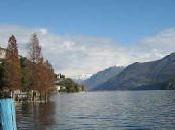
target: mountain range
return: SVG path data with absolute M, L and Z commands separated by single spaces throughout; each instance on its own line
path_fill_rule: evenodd
M 100 71 L 95 74 L 94 74 L 89 78 L 85 80 L 83 80 L 80 82 L 80 79 L 78 82 L 82 84 L 85 86 L 86 86 L 87 91 L 88 90 L 92 90 L 98 86 L 99 85 L 106 82 L 107 81 L 111 78 L 115 76 L 121 72 L 124 68 L 125 67 L 119 66 L 114 66 L 110 67 L 102 71 Z
M 149 90 L 168 89 L 173 89 L 175 85 L 174 86 L 175 80 L 174 82 L 175 76 L 175 53 L 173 53 L 159 60 L 155 61 L 141 63 L 137 62 L 132 64 L 128 66 L 124 69 L 118 74 L 112 74 L 115 76 L 110 77 L 107 81 L 96 86 L 93 90 Z

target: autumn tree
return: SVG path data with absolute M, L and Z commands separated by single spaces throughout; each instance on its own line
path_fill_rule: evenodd
M 40 62 L 43 57 L 42 58 L 41 50 L 41 46 L 39 44 L 39 40 L 37 36 L 37 34 L 33 33 L 35 34 L 32 34 L 29 44 L 29 59 L 31 62 L 36 64 Z
M 0 61 L 0 91 L 2 91 L 4 84 L 4 73 L 5 71 L 4 66 L 4 62 Z
M 55 80 L 55 75 L 54 70 L 52 66 L 48 61 L 49 60 L 46 60 L 43 65 L 43 73 L 45 81 L 44 79 L 45 83 L 44 81 L 44 88 L 43 89 L 45 90 L 44 94 L 46 102 L 47 100 L 47 93 L 50 88 L 53 88 L 54 84 L 56 79 Z
M 45 97 L 45 101 L 47 99 L 47 95 L 48 89 L 54 85 L 54 71 L 51 65 L 47 60 L 45 62 L 41 52 L 41 46 L 39 44 L 39 40 L 36 34 L 33 34 L 30 41 L 29 48 L 29 60 L 31 61 L 30 66 L 29 64 L 32 73 L 31 82 L 31 89 L 38 90 L 40 92 L 41 98 Z
M 46 91 L 46 86 L 45 81 L 46 83 L 46 78 L 45 67 L 43 63 L 44 61 L 42 57 L 41 59 L 37 64 L 36 69 L 35 67 L 36 71 L 37 79 L 37 84 L 36 88 L 40 93 L 40 99 L 41 99 L 47 90 Z
M 44 64 L 46 71 L 47 78 L 46 79 L 48 80 L 46 80 L 49 88 L 53 87 L 55 80 L 56 80 L 54 70 L 52 66 L 48 61 L 47 59 L 44 63 Z
M 31 61 L 27 64 L 29 64 L 28 67 L 29 65 L 29 70 L 31 70 L 30 84 L 29 88 L 30 86 L 30 90 L 31 89 L 37 90 L 40 86 L 39 79 L 41 77 L 38 77 L 39 69 L 38 65 L 41 61 L 43 59 L 42 57 L 41 50 L 41 46 L 39 44 L 39 40 L 36 34 L 34 34 L 36 33 L 32 34 L 29 44 L 29 48 L 28 59 Z
M 31 87 L 32 82 L 31 82 L 33 78 L 32 73 L 31 66 L 30 68 L 31 63 L 26 57 L 22 57 L 20 58 L 21 70 L 21 74 L 22 76 L 21 77 L 22 91 L 26 91 L 26 92 L 30 90 L 30 85 Z
M 7 87 L 11 90 L 20 89 L 21 85 L 21 71 L 19 57 L 18 52 L 17 43 L 16 39 L 14 35 L 12 35 L 9 39 L 7 48 L 6 52 L 5 63 L 5 86 Z
M 55 77 L 54 72 L 54 71 L 51 64 L 46 60 L 45 62 L 43 58 L 42 58 L 38 64 L 37 65 L 36 71 L 37 69 L 38 84 L 37 89 L 40 93 L 41 94 L 40 99 L 46 101 L 47 103 L 48 91 L 48 90 L 54 86 Z

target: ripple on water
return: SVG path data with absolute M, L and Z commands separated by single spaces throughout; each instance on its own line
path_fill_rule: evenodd
M 118 129 L 133 130 L 139 129 L 139 130 L 162 129 L 175 129 L 175 91 L 116 91 L 112 92 L 94 92 L 71 94 L 55 95 L 50 98 L 52 102 L 45 104 L 16 104 L 18 130 L 60 130 L 80 129 L 84 130 L 88 129 L 100 129 L 104 130 L 109 129 L 109 130 Z

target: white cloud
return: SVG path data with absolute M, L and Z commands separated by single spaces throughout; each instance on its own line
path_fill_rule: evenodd
M 0 25 L 0 45 L 6 47 L 8 39 L 11 34 L 15 35 L 18 41 L 19 50 L 22 55 L 26 55 L 27 50 L 26 45 L 30 38 L 30 36 L 33 32 L 37 33 L 40 40 L 40 43 L 42 47 L 44 57 L 46 57 L 53 65 L 56 71 L 56 72 L 60 72 L 70 76 L 74 75 L 78 75 L 88 73 L 94 73 L 107 67 L 114 65 L 127 65 L 134 62 L 138 61 L 140 62 L 154 60 L 158 59 L 174 51 L 175 49 L 175 29 L 168 29 L 161 32 L 154 36 L 146 38 L 134 45 L 136 46 L 128 47 L 124 46 L 120 43 L 107 39 L 94 37 L 82 36 L 66 36 L 58 35 L 48 32 L 48 30 L 44 28 L 28 28 L 19 26 L 9 25 Z
M 157 34 L 157 35 L 150 37 L 148 37 L 139 42 L 138 47 L 136 48 L 138 53 L 145 54 L 142 56 L 146 55 L 150 55 L 146 58 L 146 57 L 144 58 L 143 56 L 143 61 L 146 61 L 158 59 L 162 57 L 175 51 L 175 28 L 170 28 L 172 29 L 167 29 L 162 31 L 158 33 Z
M 48 33 L 47 29 L 43 28 L 42 28 L 38 30 L 42 33 L 40 34 L 46 35 Z

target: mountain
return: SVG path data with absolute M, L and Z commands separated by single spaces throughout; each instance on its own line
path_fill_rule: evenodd
M 92 90 L 97 86 L 105 82 L 114 76 L 120 73 L 124 68 L 125 67 L 121 67 L 114 66 L 110 67 L 102 71 L 98 72 L 97 73 L 92 75 L 91 77 L 86 80 L 82 81 L 82 83 L 86 88 L 88 90 Z
M 70 78 L 75 82 L 79 84 L 83 84 L 84 81 L 92 76 L 92 74 L 81 74 L 83 75 L 74 76 Z
M 163 83 L 161 87 L 163 88 L 161 89 L 171 90 L 175 90 L 175 78 L 172 79 L 167 81 L 168 82 Z
M 71 77 L 72 79 L 79 80 L 85 80 L 91 77 L 93 75 L 91 74 L 81 74 L 83 75 L 79 75 Z
M 132 64 L 127 67 L 119 74 L 110 79 L 104 83 L 99 85 L 95 88 L 92 90 L 133 90 L 160 89 L 168 89 L 168 87 L 166 88 L 162 86 L 165 84 L 169 84 L 167 83 L 172 82 L 171 79 L 175 78 L 175 53 L 173 53 L 159 60 L 150 62 L 139 63 L 137 62 Z

